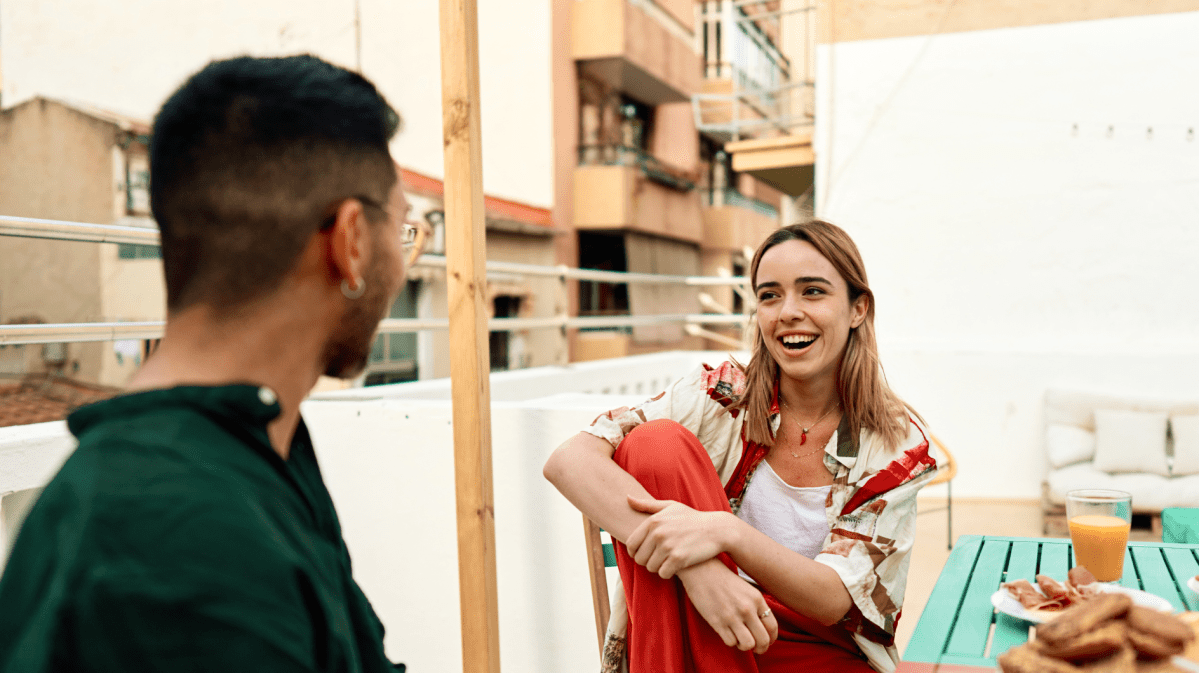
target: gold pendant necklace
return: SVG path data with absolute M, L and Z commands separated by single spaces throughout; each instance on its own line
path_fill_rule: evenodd
M 818 419 L 811 426 L 805 427 L 798 420 L 793 417 L 793 421 L 801 430 L 801 435 L 800 446 L 806 443 L 808 433 L 817 426 L 835 410 L 839 409 L 839 404 L 828 411 Z M 792 451 L 791 455 L 795 458 L 806 456 L 816 452 L 819 449 L 815 449 L 802 454 L 797 454 Z M 783 406 L 790 410 L 789 405 L 784 401 Z

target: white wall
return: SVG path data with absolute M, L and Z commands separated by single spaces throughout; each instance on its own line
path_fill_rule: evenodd
M 1111 391 L 1143 396 L 1199 398 L 1199 311 L 1191 310 L 1199 283 L 1199 136 L 1188 141 L 1188 128 L 1199 130 L 1199 58 L 1199 12 L 843 43 L 819 48 L 817 143 L 818 213 L 850 231 L 862 250 L 878 301 L 878 329 L 892 383 L 922 410 L 963 464 L 955 494 L 999 497 L 1037 497 L 1043 473 L 1040 406 L 1047 387 Z
M 729 354 L 722 351 L 667 351 L 626 357 L 529 368 L 490 373 L 489 386 L 492 401 L 523 401 L 565 393 L 582 393 L 619 396 L 623 395 L 640 396 L 641 401 L 665 389 L 667 385 L 704 363 L 716 366 L 728 358 Z M 324 392 L 314 397 L 323 400 L 376 399 L 449 400 L 451 396 L 450 378 Z M 740 362 L 748 362 L 749 352 L 737 352 L 732 355 Z
M 77 100 L 150 119 L 164 100 L 183 80 L 210 60 L 239 54 L 276 55 L 310 52 L 351 68 L 355 62 L 354 2 L 350 0 L 175 0 L 169 3 L 152 0 L 19 0 L 0 3 L 0 62 L 3 68 L 3 105 L 7 107 L 39 94 Z M 510 0 L 479 3 L 484 189 L 490 194 L 543 206 L 552 205 L 552 157 L 550 57 L 550 4 L 548 0 Z M 401 164 L 435 176 L 443 176 L 438 3 L 425 0 L 361 0 L 362 71 L 375 82 L 406 120 L 406 130 L 393 143 L 393 154 Z
M 303 408 L 354 564 L 354 575 L 385 624 L 387 655 L 419 671 L 461 671 L 461 655 L 451 409 L 448 401 L 389 400 L 308 401 Z M 643 397 L 564 395 L 526 402 L 496 402 L 492 408 L 493 462 L 501 661 L 503 670 L 543 673 L 600 669 L 581 516 L 540 474 L 551 451 L 605 410 L 641 401 Z M 0 493 L 43 485 L 75 446 L 62 422 L 0 429 Z M 25 507 L 10 494 L 3 499 L 0 532 L 14 532 Z
M 381 400 L 307 403 L 304 410 L 319 450 L 322 469 L 340 515 L 357 579 L 387 627 L 387 654 L 417 670 L 461 670 L 461 656 L 451 414 L 449 402 Z M 501 661 L 503 670 L 553 672 L 573 670 L 598 670 L 599 662 L 580 515 L 540 474 L 549 452 L 600 412 L 631 400 L 587 402 L 585 397 L 541 404 L 495 403 L 492 409 L 495 513 Z

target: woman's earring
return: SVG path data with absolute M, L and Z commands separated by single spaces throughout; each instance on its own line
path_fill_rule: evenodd
M 364 279 L 356 279 L 356 288 L 351 289 L 347 281 L 343 280 L 341 284 L 341 291 L 346 298 L 351 300 L 355 300 L 362 297 L 365 291 L 365 283 Z

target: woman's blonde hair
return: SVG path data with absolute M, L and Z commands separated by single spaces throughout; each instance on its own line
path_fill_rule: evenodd
M 837 386 L 845 419 L 856 443 L 860 429 L 867 429 L 880 437 L 888 450 L 893 450 L 908 434 L 908 410 L 915 414 L 888 386 L 879 359 L 874 328 L 875 302 L 858 249 L 846 232 L 833 224 L 818 219 L 779 229 L 769 236 L 755 252 L 750 269 L 751 287 L 755 287 L 761 258 L 770 248 L 790 240 L 806 241 L 831 263 L 848 285 L 851 306 L 861 296 L 866 296 L 867 310 L 865 319 L 857 328 L 851 328 L 838 372 Z M 778 367 L 757 327 L 756 321 L 750 321 L 754 349 L 748 365 L 740 365 L 747 377 L 745 393 L 736 406 L 746 411 L 746 439 L 770 447 L 774 440 L 769 421 Z

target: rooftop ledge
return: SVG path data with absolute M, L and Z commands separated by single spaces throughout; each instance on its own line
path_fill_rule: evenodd
M 354 561 L 355 576 L 386 625 L 388 656 L 420 670 L 461 670 L 454 460 L 449 380 L 443 379 L 322 393 L 305 401 L 303 410 Z M 567 670 L 598 670 L 599 663 L 581 516 L 542 476 L 541 469 L 552 450 L 606 410 L 643 401 L 703 362 L 717 364 L 729 356 L 724 352 L 673 351 L 614 359 L 494 373 L 490 376 L 494 503 L 502 669 L 548 673 Z M 63 421 L 0 428 L 0 531 L 6 552 L 29 505 L 76 446 Z

